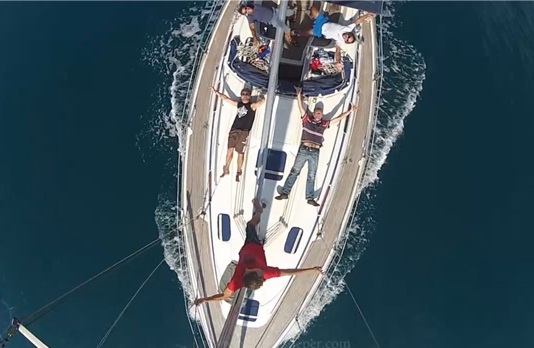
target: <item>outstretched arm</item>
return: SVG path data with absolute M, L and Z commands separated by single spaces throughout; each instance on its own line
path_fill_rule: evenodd
M 298 105 L 300 112 L 301 117 L 303 117 L 304 116 L 306 112 L 306 108 L 304 106 L 302 99 L 302 88 L 300 87 L 295 87 L 297 98 Z
M 280 269 L 281 276 L 289 276 L 305 274 L 318 273 L 322 273 L 322 268 L 319 266 L 310 268 L 294 269 Z
M 226 95 L 218 91 L 212 86 L 211 87 L 211 88 L 217 96 L 219 96 L 222 100 L 227 102 L 232 105 L 237 106 L 237 101 L 236 101 L 232 99 Z
M 254 23 L 250 23 L 249 26 L 253 39 L 253 42 L 254 46 L 258 46 L 259 44 L 259 40 L 257 36 Z
M 377 15 L 373 13 L 367 13 L 367 14 L 360 16 L 356 19 L 355 23 L 356 25 L 360 25 L 362 23 L 366 20 L 372 18 L 373 18 Z
M 335 54 L 335 60 L 334 58 L 335 63 L 337 63 L 341 62 L 341 49 L 338 45 L 334 46 L 336 47 Z
M 347 117 L 348 116 L 353 112 L 355 112 L 358 108 L 356 104 L 353 104 L 349 110 L 337 116 L 330 120 L 330 122 L 331 124 L 335 122 L 337 122 Z
M 226 288 L 223 293 L 216 294 L 205 298 L 200 298 L 195 300 L 194 303 L 197 306 L 205 302 L 214 301 L 220 301 L 225 300 L 232 296 L 233 292 L 227 288 Z
M 256 102 L 251 105 L 251 108 L 254 110 L 256 110 L 264 104 L 266 100 L 264 99 L 266 98 L 262 98 L 260 99 Z

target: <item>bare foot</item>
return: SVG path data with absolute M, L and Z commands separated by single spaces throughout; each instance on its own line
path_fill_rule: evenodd
M 221 178 L 225 176 L 226 175 L 230 174 L 229 170 L 226 169 L 226 166 L 223 166 L 223 174 L 220 176 Z
M 263 208 L 261 202 L 256 198 L 255 197 L 252 201 L 253 204 L 256 211 L 261 212 L 263 212 Z

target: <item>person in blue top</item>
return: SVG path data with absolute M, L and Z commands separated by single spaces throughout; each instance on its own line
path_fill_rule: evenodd
M 355 42 L 361 43 L 357 38 L 355 32 L 360 30 L 362 23 L 366 20 L 374 18 L 376 15 L 372 13 L 368 13 L 357 18 L 354 22 L 347 25 L 343 25 L 336 23 L 330 22 L 329 17 L 325 14 L 315 7 L 311 7 L 309 15 L 314 20 L 313 29 L 306 31 L 299 32 L 295 31 L 291 34 L 300 37 L 307 37 L 312 36 L 320 38 L 325 37 L 323 38 L 334 40 L 336 44 L 336 62 L 340 62 L 341 54 L 340 45 L 347 44 L 351 44 Z

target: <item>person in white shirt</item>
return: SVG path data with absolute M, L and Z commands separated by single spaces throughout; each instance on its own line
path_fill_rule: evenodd
M 355 29 L 359 29 L 361 25 L 364 21 L 375 17 L 376 15 L 372 13 L 368 13 L 359 17 L 352 23 L 348 25 L 343 25 L 336 23 L 329 22 L 327 15 L 319 11 L 315 6 L 310 9 L 310 17 L 314 20 L 313 29 L 308 31 L 300 32 L 295 31 L 291 33 L 300 37 L 310 37 L 308 36 L 322 37 L 336 41 L 336 62 L 340 62 L 341 54 L 339 45 L 344 43 L 349 44 L 356 42 L 356 36 L 354 32 Z

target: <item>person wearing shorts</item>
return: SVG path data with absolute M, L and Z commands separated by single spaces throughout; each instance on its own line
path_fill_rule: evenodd
M 267 265 L 263 243 L 258 236 L 257 230 L 264 207 L 257 199 L 253 199 L 254 210 L 254 214 L 251 220 L 247 222 L 246 229 L 246 237 L 245 242 L 239 253 L 239 260 L 234 273 L 230 281 L 227 285 L 223 293 L 216 294 L 205 298 L 199 298 L 194 301 L 196 306 L 208 301 L 220 301 L 228 299 L 237 291 L 244 287 L 253 291 L 258 290 L 266 280 L 277 277 L 316 273 L 322 273 L 322 268 L 318 267 L 295 269 L 281 269 Z
M 214 87 L 211 87 L 217 96 L 218 96 L 224 101 L 237 107 L 237 113 L 229 133 L 228 140 L 228 148 L 225 165 L 224 164 L 222 177 L 230 173 L 230 167 L 233 157 L 234 151 L 238 153 L 236 181 L 239 182 L 242 174 L 242 170 L 244 159 L 244 154 L 249 132 L 252 128 L 254 122 L 256 111 L 265 101 L 265 99 L 261 99 L 253 104 L 251 101 L 251 89 L 245 87 L 241 92 L 240 98 L 238 101 L 234 100 L 222 93 L 217 91 Z

